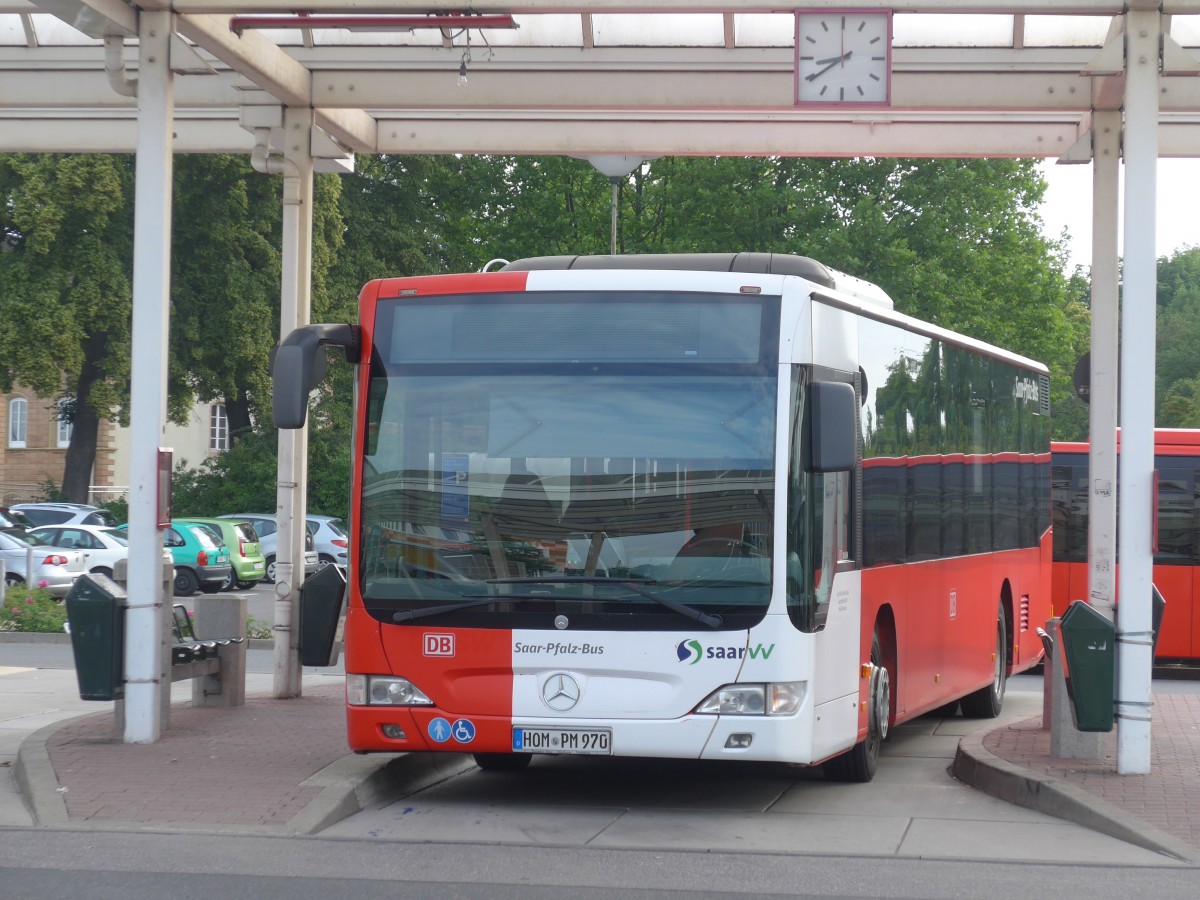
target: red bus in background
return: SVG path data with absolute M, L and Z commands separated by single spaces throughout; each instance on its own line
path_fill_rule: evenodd
M 1152 580 L 1166 601 L 1155 656 L 1157 660 L 1200 660 L 1200 617 L 1195 610 L 1200 598 L 1200 476 L 1200 430 L 1155 429 L 1155 465 L 1157 492 L 1155 500 L 1157 537 Z M 1088 442 L 1057 443 L 1052 443 L 1054 559 L 1052 596 L 1055 613 L 1062 613 L 1073 600 L 1088 598 Z

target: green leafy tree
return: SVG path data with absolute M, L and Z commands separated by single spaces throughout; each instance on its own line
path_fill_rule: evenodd
M 1200 427 L 1200 248 L 1186 248 L 1158 261 L 1158 323 L 1156 389 L 1158 405 L 1156 424 L 1166 427 Z
M 281 261 L 281 177 L 254 172 L 245 156 L 228 155 L 184 155 L 176 158 L 173 245 L 171 347 L 172 419 L 182 421 L 194 400 L 223 402 L 235 440 L 248 431 L 254 421 L 269 419 L 270 380 L 267 357 L 279 334 Z M 329 309 L 329 271 L 341 246 L 343 226 L 339 205 L 341 183 L 334 175 L 314 178 L 312 264 L 312 306 L 320 314 Z
M 74 424 L 63 473 L 62 493 L 71 500 L 87 500 L 101 419 L 127 412 L 129 378 L 132 250 L 132 159 L 123 155 L 0 155 L 0 187 L 4 195 L 3 215 L 5 252 L 0 252 L 0 320 L 8 324 L 0 332 L 0 388 L 8 393 L 18 381 L 46 397 L 62 398 L 64 417 Z

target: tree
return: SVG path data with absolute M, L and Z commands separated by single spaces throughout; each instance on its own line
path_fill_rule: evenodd
M 1193 247 L 1177 251 L 1173 256 L 1158 260 L 1158 288 L 1157 292 L 1158 326 L 1156 392 L 1158 407 L 1155 424 L 1166 427 L 1200 427 L 1200 304 L 1200 248 Z
M 130 351 L 133 165 L 126 155 L 0 155 L 0 184 L 4 190 L 4 238 L 8 252 L 0 253 L 0 321 L 20 326 L 0 329 L 0 388 L 9 392 L 18 381 L 47 397 L 65 398 L 64 410 L 74 426 L 63 473 L 62 493 L 70 500 L 87 500 L 101 419 L 127 411 Z
M 223 401 L 235 441 L 248 431 L 254 421 L 268 419 L 270 388 L 268 353 L 279 334 L 281 259 L 281 177 L 256 173 L 243 155 L 183 155 L 176 157 L 172 265 L 171 358 L 170 373 L 173 420 L 181 421 L 194 401 Z M 312 276 L 313 310 L 323 310 L 330 305 L 326 296 L 327 276 L 342 241 L 342 221 L 338 206 L 341 182 L 333 175 L 314 178 Z

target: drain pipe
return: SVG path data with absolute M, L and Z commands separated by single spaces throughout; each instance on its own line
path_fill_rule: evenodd
M 299 170 L 293 162 L 280 154 L 272 155 L 270 148 L 270 128 L 258 127 L 254 129 L 256 142 L 251 154 L 251 164 L 255 171 L 266 174 L 281 174 L 285 176 L 285 192 L 284 203 L 288 202 L 288 182 L 299 175 Z M 298 194 L 295 202 L 299 202 Z
M 124 44 L 124 37 L 120 35 L 104 35 L 105 59 L 105 71 L 109 85 L 117 93 L 123 96 L 132 97 L 137 97 L 137 79 L 128 77 L 123 54 Z

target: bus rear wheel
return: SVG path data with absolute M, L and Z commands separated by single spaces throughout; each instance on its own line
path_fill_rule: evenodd
M 971 718 L 994 718 L 1001 713 L 1006 688 L 1007 666 L 1007 625 L 1002 604 L 998 612 L 995 647 L 994 652 L 995 658 L 992 682 L 988 685 L 961 699 L 961 710 L 964 717 Z
M 888 734 L 891 701 L 890 692 L 890 675 L 884 663 L 881 643 L 877 630 L 873 636 L 870 659 L 872 668 L 869 690 L 868 727 L 867 737 L 845 753 L 826 762 L 822 767 L 826 778 L 833 781 L 863 783 L 871 781 L 877 769 L 882 745 Z
M 473 757 L 476 764 L 484 771 L 507 772 L 524 770 L 532 760 L 532 754 L 526 753 L 474 753 Z

